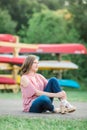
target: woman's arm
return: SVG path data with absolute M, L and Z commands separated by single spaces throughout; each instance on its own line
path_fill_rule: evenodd
M 62 90 L 62 92 L 54 93 L 47 92 L 38 90 L 36 88 L 35 93 L 36 91 L 36 96 L 47 95 L 45 96 L 51 97 L 58 98 L 62 98 L 66 95 L 65 94 Z
M 60 98 L 64 98 L 65 94 L 62 90 L 62 92 L 54 93 L 47 92 L 36 89 L 34 89 L 36 88 L 32 86 L 32 85 L 29 81 L 26 76 L 23 76 L 21 79 L 21 85 L 24 90 L 26 90 L 25 94 L 30 97 L 31 95 L 42 96 L 40 95 L 45 95 L 49 97 Z M 29 86 L 29 87 L 28 88 L 28 86 Z

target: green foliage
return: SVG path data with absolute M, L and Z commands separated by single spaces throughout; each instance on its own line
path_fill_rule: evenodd
M 40 4 L 36 1 L 38 0 L 31 0 L 33 1 L 29 0 L 18 0 L 12 1 L 14 0 L 7 0 L 9 1 L 5 0 L 1 0 L 0 3 L 1 8 L 7 9 L 13 20 L 17 22 L 17 24 L 16 31 L 20 31 L 18 30 L 23 26 L 27 26 L 28 20 L 31 19 L 33 13 L 35 12 L 39 12 L 43 9 L 47 8 L 44 4 Z
M 56 43 L 73 42 L 77 42 L 79 38 L 78 32 L 75 29 L 72 24 L 65 19 L 64 20 L 63 16 L 58 15 L 56 11 L 52 11 L 46 10 L 47 11 L 43 11 L 40 13 L 35 13 L 33 17 L 29 21 L 29 25 L 27 29 L 25 30 L 24 31 L 26 31 L 26 36 L 24 40 L 24 42 L 37 43 Z M 21 31 L 23 32 L 23 30 Z
M 64 5 L 65 1 L 63 0 L 36 0 L 40 3 L 43 3 L 45 5 L 51 10 L 56 10 L 64 7 Z
M 86 37 L 87 31 L 87 1 L 86 0 L 82 1 L 84 0 L 73 0 L 75 1 L 69 0 L 70 4 L 68 7 L 70 11 L 73 15 L 74 16 L 73 23 L 74 24 L 76 29 L 79 31 L 80 35 L 80 39 L 82 39 L 86 44 L 87 42 L 87 35 Z
M 72 60 L 71 61 L 77 64 L 79 68 L 77 69 L 79 70 L 76 70 L 72 71 L 74 70 L 65 71 L 63 74 L 64 79 L 66 76 L 66 78 L 70 78 L 73 79 L 71 78 L 76 79 L 79 81 L 81 81 L 85 83 L 86 85 L 87 83 L 87 66 L 86 68 L 87 60 L 87 55 L 83 55 L 79 54 L 81 55 L 77 54 L 79 55 L 66 55 L 65 54 L 64 59 Z
M 11 17 L 8 12 L 7 10 L 1 10 L 0 8 L 0 33 L 14 33 L 15 32 L 16 22 L 12 21 Z

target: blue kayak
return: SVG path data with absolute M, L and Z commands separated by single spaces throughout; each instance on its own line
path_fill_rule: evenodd
M 69 87 L 76 88 L 80 88 L 80 87 L 79 83 L 73 80 L 67 79 L 58 79 L 59 83 L 61 87 Z

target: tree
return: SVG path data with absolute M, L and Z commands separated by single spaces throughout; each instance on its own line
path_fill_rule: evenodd
M 43 9 L 47 8 L 44 4 L 40 4 L 36 1 L 38 0 L 31 0 L 33 1 L 29 0 L 14 0 L 16 1 L 10 0 L 0 0 L 0 7 L 3 9 L 7 9 L 12 18 L 12 20 L 16 21 L 17 23 L 16 31 L 19 31 L 22 26 L 26 26 L 27 27 L 28 20 L 31 19 L 33 13 L 35 12 L 39 12 Z
M 38 43 L 56 43 L 73 42 L 77 42 L 79 38 L 78 32 L 76 32 L 75 28 L 73 26 L 70 21 L 72 20 L 67 20 L 65 16 L 67 16 L 66 13 L 66 9 L 64 13 L 63 10 L 60 16 L 60 13 L 58 11 L 54 11 L 46 10 L 47 11 L 43 11 L 40 13 L 35 13 L 33 17 L 29 21 L 29 26 L 28 28 L 24 30 L 26 32 L 26 36 L 23 40 L 25 41 L 23 42 Z M 23 30 L 22 29 L 22 33 L 23 35 Z M 68 15 L 68 10 L 67 13 Z M 64 15 L 62 14 L 65 13 Z
M 47 6 L 48 8 L 48 9 L 52 10 L 56 10 L 61 9 L 64 7 L 65 1 L 63 0 L 37 0 L 41 5 L 41 3 Z
M 73 0 L 68 0 L 68 4 L 69 2 L 68 7 L 69 10 L 73 15 L 74 16 L 73 23 L 75 27 L 78 31 L 80 34 L 80 39 L 84 41 L 83 42 L 87 43 L 87 35 L 86 37 L 87 31 L 87 0 L 75 0 L 71 1 Z
M 14 33 L 15 32 L 16 22 L 12 21 L 11 17 L 8 12 L 7 10 L 1 10 L 0 8 L 0 33 Z

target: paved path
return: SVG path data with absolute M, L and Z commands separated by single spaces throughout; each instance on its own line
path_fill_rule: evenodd
M 71 103 L 77 107 L 77 109 L 75 112 L 71 113 L 63 114 L 64 115 L 60 114 L 46 113 L 41 114 L 27 113 L 22 112 L 22 102 L 19 98 L 19 100 L 14 99 L 10 100 L 12 99 L 8 100 L 10 99 L 0 99 L 0 116 L 3 115 L 10 115 L 19 116 L 32 118 L 33 117 L 52 118 L 56 118 L 71 119 L 87 119 L 87 102 L 77 102 L 79 103 L 75 102 L 73 102 Z M 55 106 L 58 106 L 57 101 L 54 102 Z

